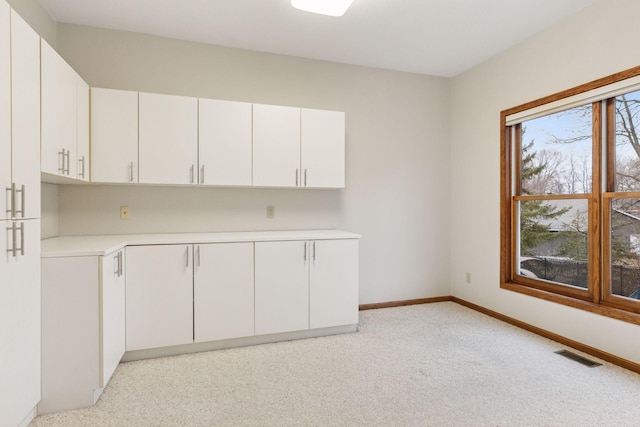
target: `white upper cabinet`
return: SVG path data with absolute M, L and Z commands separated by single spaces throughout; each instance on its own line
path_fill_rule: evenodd
M 91 181 L 109 183 L 138 183 L 138 92 L 96 88 L 91 88 Z
M 77 153 L 76 178 L 85 181 L 89 181 L 90 177 L 90 133 L 89 126 L 90 120 L 89 115 L 90 93 L 88 84 L 78 75 L 76 81 L 77 111 L 76 109 L 77 118 L 76 122 L 77 134 L 77 146 L 76 144 Z
M 198 128 L 198 98 L 146 93 L 139 93 L 139 183 L 168 184 L 197 184 Z
M 43 40 L 41 52 L 42 64 L 42 154 L 41 169 L 44 173 L 72 178 L 77 178 L 77 95 L 78 78 L 77 74 L 59 55 L 54 49 Z
M 294 187 L 299 186 L 301 177 L 300 164 L 300 108 L 254 104 L 253 109 L 253 186 Z
M 10 155 L 2 156 L 3 169 L 0 175 L 6 183 L 2 188 L 10 205 L 13 200 L 13 206 L 6 207 L 2 212 L 3 218 L 7 209 L 12 210 L 14 218 L 40 218 L 40 212 L 40 52 L 40 38 L 17 13 L 11 10 L 11 57 L 10 66 L 11 71 L 10 122 L 7 121 L 6 112 L 7 106 L 6 97 L 2 95 L 2 134 L 1 149 L 5 154 L 10 143 Z M 3 69 L 2 76 L 2 90 L 6 91 L 8 74 Z M 8 173 L 5 168 L 9 167 L 8 159 L 11 159 L 11 179 L 7 181 Z M 5 137 L 9 134 L 5 126 L 10 123 L 10 138 Z M 10 27 L 2 26 L 3 31 Z M 2 65 L 6 70 L 6 61 Z
M 345 113 L 341 112 L 310 109 L 301 109 L 301 167 L 302 175 L 301 186 L 305 187 L 326 188 L 343 188 L 345 184 Z
M 11 214 L 6 212 L 10 207 L 10 195 L 5 195 L 6 188 L 10 188 L 12 184 L 11 157 L 11 59 L 10 10 L 10 6 L 5 2 L 0 0 L 0 189 L 4 193 L 0 200 L 0 219 L 5 219 L 10 218 Z
M 199 165 L 198 182 L 205 185 L 240 186 L 251 186 L 252 137 L 251 133 L 252 125 L 252 105 L 247 103 L 207 99 L 199 99 Z

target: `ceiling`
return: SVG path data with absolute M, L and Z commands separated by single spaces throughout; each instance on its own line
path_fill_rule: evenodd
M 597 0 L 355 0 L 343 17 L 331 17 L 313 14 L 294 9 L 288 0 L 38 0 L 56 21 L 129 31 L 231 47 L 387 69 L 448 77 L 453 77 L 582 9 Z

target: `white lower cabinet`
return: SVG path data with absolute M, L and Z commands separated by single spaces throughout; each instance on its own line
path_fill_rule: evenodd
M 129 351 L 193 343 L 193 245 L 152 245 L 148 246 L 132 246 L 127 248 L 126 282 L 126 349 Z
M 194 290 L 194 342 L 203 342 L 251 336 L 254 336 L 254 304 L 253 263 L 254 255 L 252 242 L 220 243 L 195 245 Z
M 94 405 L 124 354 L 125 348 L 125 301 L 124 248 L 104 256 L 42 257 L 42 399 L 37 409 L 40 414 L 74 409 Z
M 0 240 L 0 426 L 17 426 L 32 413 L 39 400 L 41 394 L 40 381 L 40 358 L 41 354 L 40 339 L 40 270 L 39 266 L 40 248 L 40 219 L 20 221 L 0 221 L 0 231 L 7 237 Z
M 255 254 L 256 334 L 268 334 L 357 324 L 358 317 L 358 239 L 353 239 L 335 240 L 256 242 Z
M 309 325 L 309 297 L 308 276 L 309 272 L 308 241 L 279 241 L 277 242 L 255 242 L 255 330 L 257 335 L 296 331 L 308 329 Z

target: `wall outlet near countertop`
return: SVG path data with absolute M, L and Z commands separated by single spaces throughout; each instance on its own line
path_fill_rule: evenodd
M 123 220 L 129 220 L 130 218 L 130 210 L 128 206 L 121 206 L 120 209 L 120 219 Z

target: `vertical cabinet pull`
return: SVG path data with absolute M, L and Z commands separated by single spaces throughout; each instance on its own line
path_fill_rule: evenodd
M 24 222 L 21 222 L 21 224 L 19 228 L 20 232 L 20 248 L 18 248 L 18 249 L 23 257 L 25 253 L 25 239 L 24 226 Z
M 187 244 L 186 249 L 186 268 L 190 267 L 189 266 L 189 247 Z
M 304 261 L 307 261 L 307 242 L 304 242 Z
M 194 182 L 194 166 L 192 163 L 190 170 L 190 183 L 193 184 Z
M 305 169 L 304 172 L 304 187 L 308 186 L 307 185 L 307 169 Z
M 123 251 L 119 251 L 114 258 L 115 269 L 114 273 L 116 277 L 121 277 L 123 274 Z
M 78 158 L 79 166 L 81 165 L 80 170 L 81 171 L 77 174 L 83 179 L 85 179 L 85 158 L 83 155 L 79 160 Z
M 132 162 L 130 162 L 129 169 L 129 182 L 133 182 L 134 180 L 134 163 Z
M 295 186 L 298 187 L 299 179 L 299 170 L 297 167 L 296 171 L 295 180 Z
M 204 184 L 205 180 L 205 167 L 204 163 L 201 167 L 200 178 L 200 183 L 203 184 Z
M 14 214 L 15 217 L 19 212 L 22 218 L 26 217 L 25 216 L 25 199 L 26 197 L 25 186 L 23 183 L 20 190 L 15 190 L 14 188 L 14 194 L 16 193 L 20 193 L 21 197 L 20 210 L 15 210 L 17 209 L 13 208 Z M 15 200 L 15 194 L 14 196 L 14 202 Z
M 316 243 L 315 240 L 312 244 L 313 257 L 312 257 L 315 262 L 316 258 Z
M 70 175 L 70 150 L 67 150 L 63 149 L 63 174 Z
M 58 168 L 58 172 L 62 174 L 66 173 L 65 172 L 65 149 L 62 149 L 62 150 L 58 152 L 59 160 L 59 165 L 62 165 Z
M 201 248 L 199 244 L 197 247 L 197 267 L 200 267 L 201 264 L 200 259 L 200 252 Z
M 15 225 L 12 221 L 11 226 L 7 227 L 7 232 L 10 232 L 12 236 L 11 240 L 12 242 L 11 247 L 7 248 L 7 253 L 9 253 L 14 257 L 16 257 L 16 235 L 17 229 Z
M 15 208 L 15 183 L 11 183 L 11 187 L 6 187 L 6 191 L 10 193 L 8 198 L 10 206 L 7 207 L 6 212 L 7 213 L 9 214 L 9 218 L 14 218 L 16 213 Z

